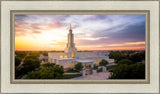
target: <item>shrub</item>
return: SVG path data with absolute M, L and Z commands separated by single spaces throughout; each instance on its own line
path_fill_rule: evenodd
M 128 64 L 126 65 L 134 64 L 134 62 L 128 59 L 123 59 L 119 61 L 118 64 L 118 65 L 123 64 Z
M 77 71 L 81 71 L 83 67 L 82 63 L 77 63 L 75 66 L 75 68 Z
M 51 66 L 53 65 L 49 66 L 44 66 L 38 70 L 30 73 L 27 75 L 26 75 L 25 79 L 59 79 L 63 78 L 63 75 L 64 71 L 62 66 L 57 65 Z
M 102 59 L 99 64 L 101 66 L 106 66 L 108 63 L 108 61 L 107 61 L 103 59 Z
M 26 60 L 25 58 L 23 65 L 24 69 L 29 72 L 35 70 L 35 69 L 40 67 L 40 61 L 38 60 L 32 59 L 28 59 Z
M 128 65 L 126 64 L 122 64 L 118 66 L 113 69 L 113 73 L 111 74 L 110 79 L 145 79 L 145 64 L 134 64 Z
M 16 67 L 20 65 L 19 64 L 21 63 L 21 58 L 16 56 L 15 59 L 15 65 Z
M 94 63 L 94 69 L 98 69 L 98 65 L 95 65 Z

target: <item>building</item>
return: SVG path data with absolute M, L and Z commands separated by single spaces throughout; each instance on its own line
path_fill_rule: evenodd
M 77 63 L 82 63 L 82 65 L 86 67 L 87 66 L 91 66 L 93 69 L 93 65 L 95 64 L 98 65 L 101 60 L 104 59 L 108 61 L 109 63 L 113 63 L 114 61 L 114 59 L 109 59 L 109 52 L 107 51 L 94 51 L 82 52 L 78 52 L 76 46 L 75 48 L 74 39 L 74 34 L 72 33 L 72 29 L 70 24 L 70 27 L 68 35 L 68 41 L 65 49 L 64 52 L 52 53 L 48 53 L 48 61 L 52 63 L 55 63 L 64 67 L 65 68 L 74 68 L 74 65 Z

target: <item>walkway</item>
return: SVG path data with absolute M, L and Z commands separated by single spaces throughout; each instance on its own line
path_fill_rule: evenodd
M 83 76 L 75 78 L 72 79 L 74 79 L 77 80 L 75 79 L 80 80 L 104 80 L 109 78 L 110 72 L 101 72 L 97 73 L 96 70 L 93 70 L 93 74 L 84 76 L 83 78 Z

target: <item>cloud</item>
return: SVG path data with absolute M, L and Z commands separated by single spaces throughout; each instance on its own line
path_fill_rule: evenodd
M 55 42 L 50 43 L 50 45 L 59 46 L 63 46 L 67 44 L 64 42 L 59 42 L 53 41 Z
M 132 41 L 136 42 L 137 41 L 145 41 L 145 24 L 143 21 L 141 24 L 129 25 L 126 27 L 122 29 L 117 32 L 113 32 L 106 34 L 111 37 L 108 38 L 111 40 L 119 40 L 127 42 L 128 40 L 128 42 Z M 113 28 L 112 30 L 114 30 Z
M 37 34 L 41 34 L 41 32 L 39 31 L 32 31 L 32 33 Z
M 22 34 L 15 34 L 19 36 L 16 37 L 21 36 L 22 36 L 30 34 L 40 34 L 41 32 L 45 32 L 51 30 L 63 27 L 65 27 L 66 24 L 62 23 L 63 17 L 56 16 L 52 15 L 15 15 L 15 33 L 20 32 L 24 33 Z M 66 17 L 65 15 L 64 17 Z
M 69 27 L 69 24 L 71 24 L 73 29 L 75 44 L 76 42 L 76 46 L 83 47 L 94 46 L 98 48 L 109 47 L 116 47 L 116 45 L 122 45 L 127 46 L 132 45 L 130 44 L 125 44 L 128 43 L 135 43 L 145 41 L 145 15 L 15 15 L 15 36 L 18 37 L 39 35 L 46 34 L 46 36 L 51 36 L 46 38 L 43 37 L 43 39 L 52 40 L 56 37 L 55 42 L 51 43 L 51 45 L 60 45 L 64 44 L 62 39 L 66 38 L 67 40 L 67 35 Z M 49 34 L 43 32 L 52 32 L 53 36 L 53 37 Z M 144 44 L 132 44 L 133 45 L 139 45 L 144 46 Z
M 93 40 L 96 41 L 94 40 L 106 39 L 108 37 L 98 37 L 94 38 L 90 37 L 85 37 L 87 38 L 80 38 L 78 39 L 85 40 Z
M 15 33 L 15 36 L 18 37 L 22 36 L 26 36 L 26 33 Z
M 135 46 L 140 45 L 145 45 L 145 42 L 124 42 L 126 43 L 116 44 L 111 44 L 107 46 L 113 46 L 111 47 L 116 46 L 132 46 L 137 45 Z

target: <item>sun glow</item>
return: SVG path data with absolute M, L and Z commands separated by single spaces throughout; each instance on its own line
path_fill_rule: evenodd
M 65 48 L 67 43 L 67 37 L 69 29 L 69 24 L 72 23 L 72 28 L 74 36 L 74 43 L 78 50 L 128 50 L 145 49 L 145 15 L 15 15 L 15 50 L 59 50 L 64 51 Z M 129 29 L 130 27 L 134 27 L 136 29 Z
M 62 34 L 56 33 L 53 31 L 44 31 L 46 32 L 42 32 L 41 34 L 33 35 L 33 36 L 17 37 L 15 39 L 15 49 L 18 50 L 41 50 L 41 49 L 45 50 L 52 49 L 52 50 L 55 49 L 60 50 L 64 49 L 64 47 L 66 43 L 67 39 L 65 38 L 67 37 Z M 63 47 L 60 47 L 61 46 Z

